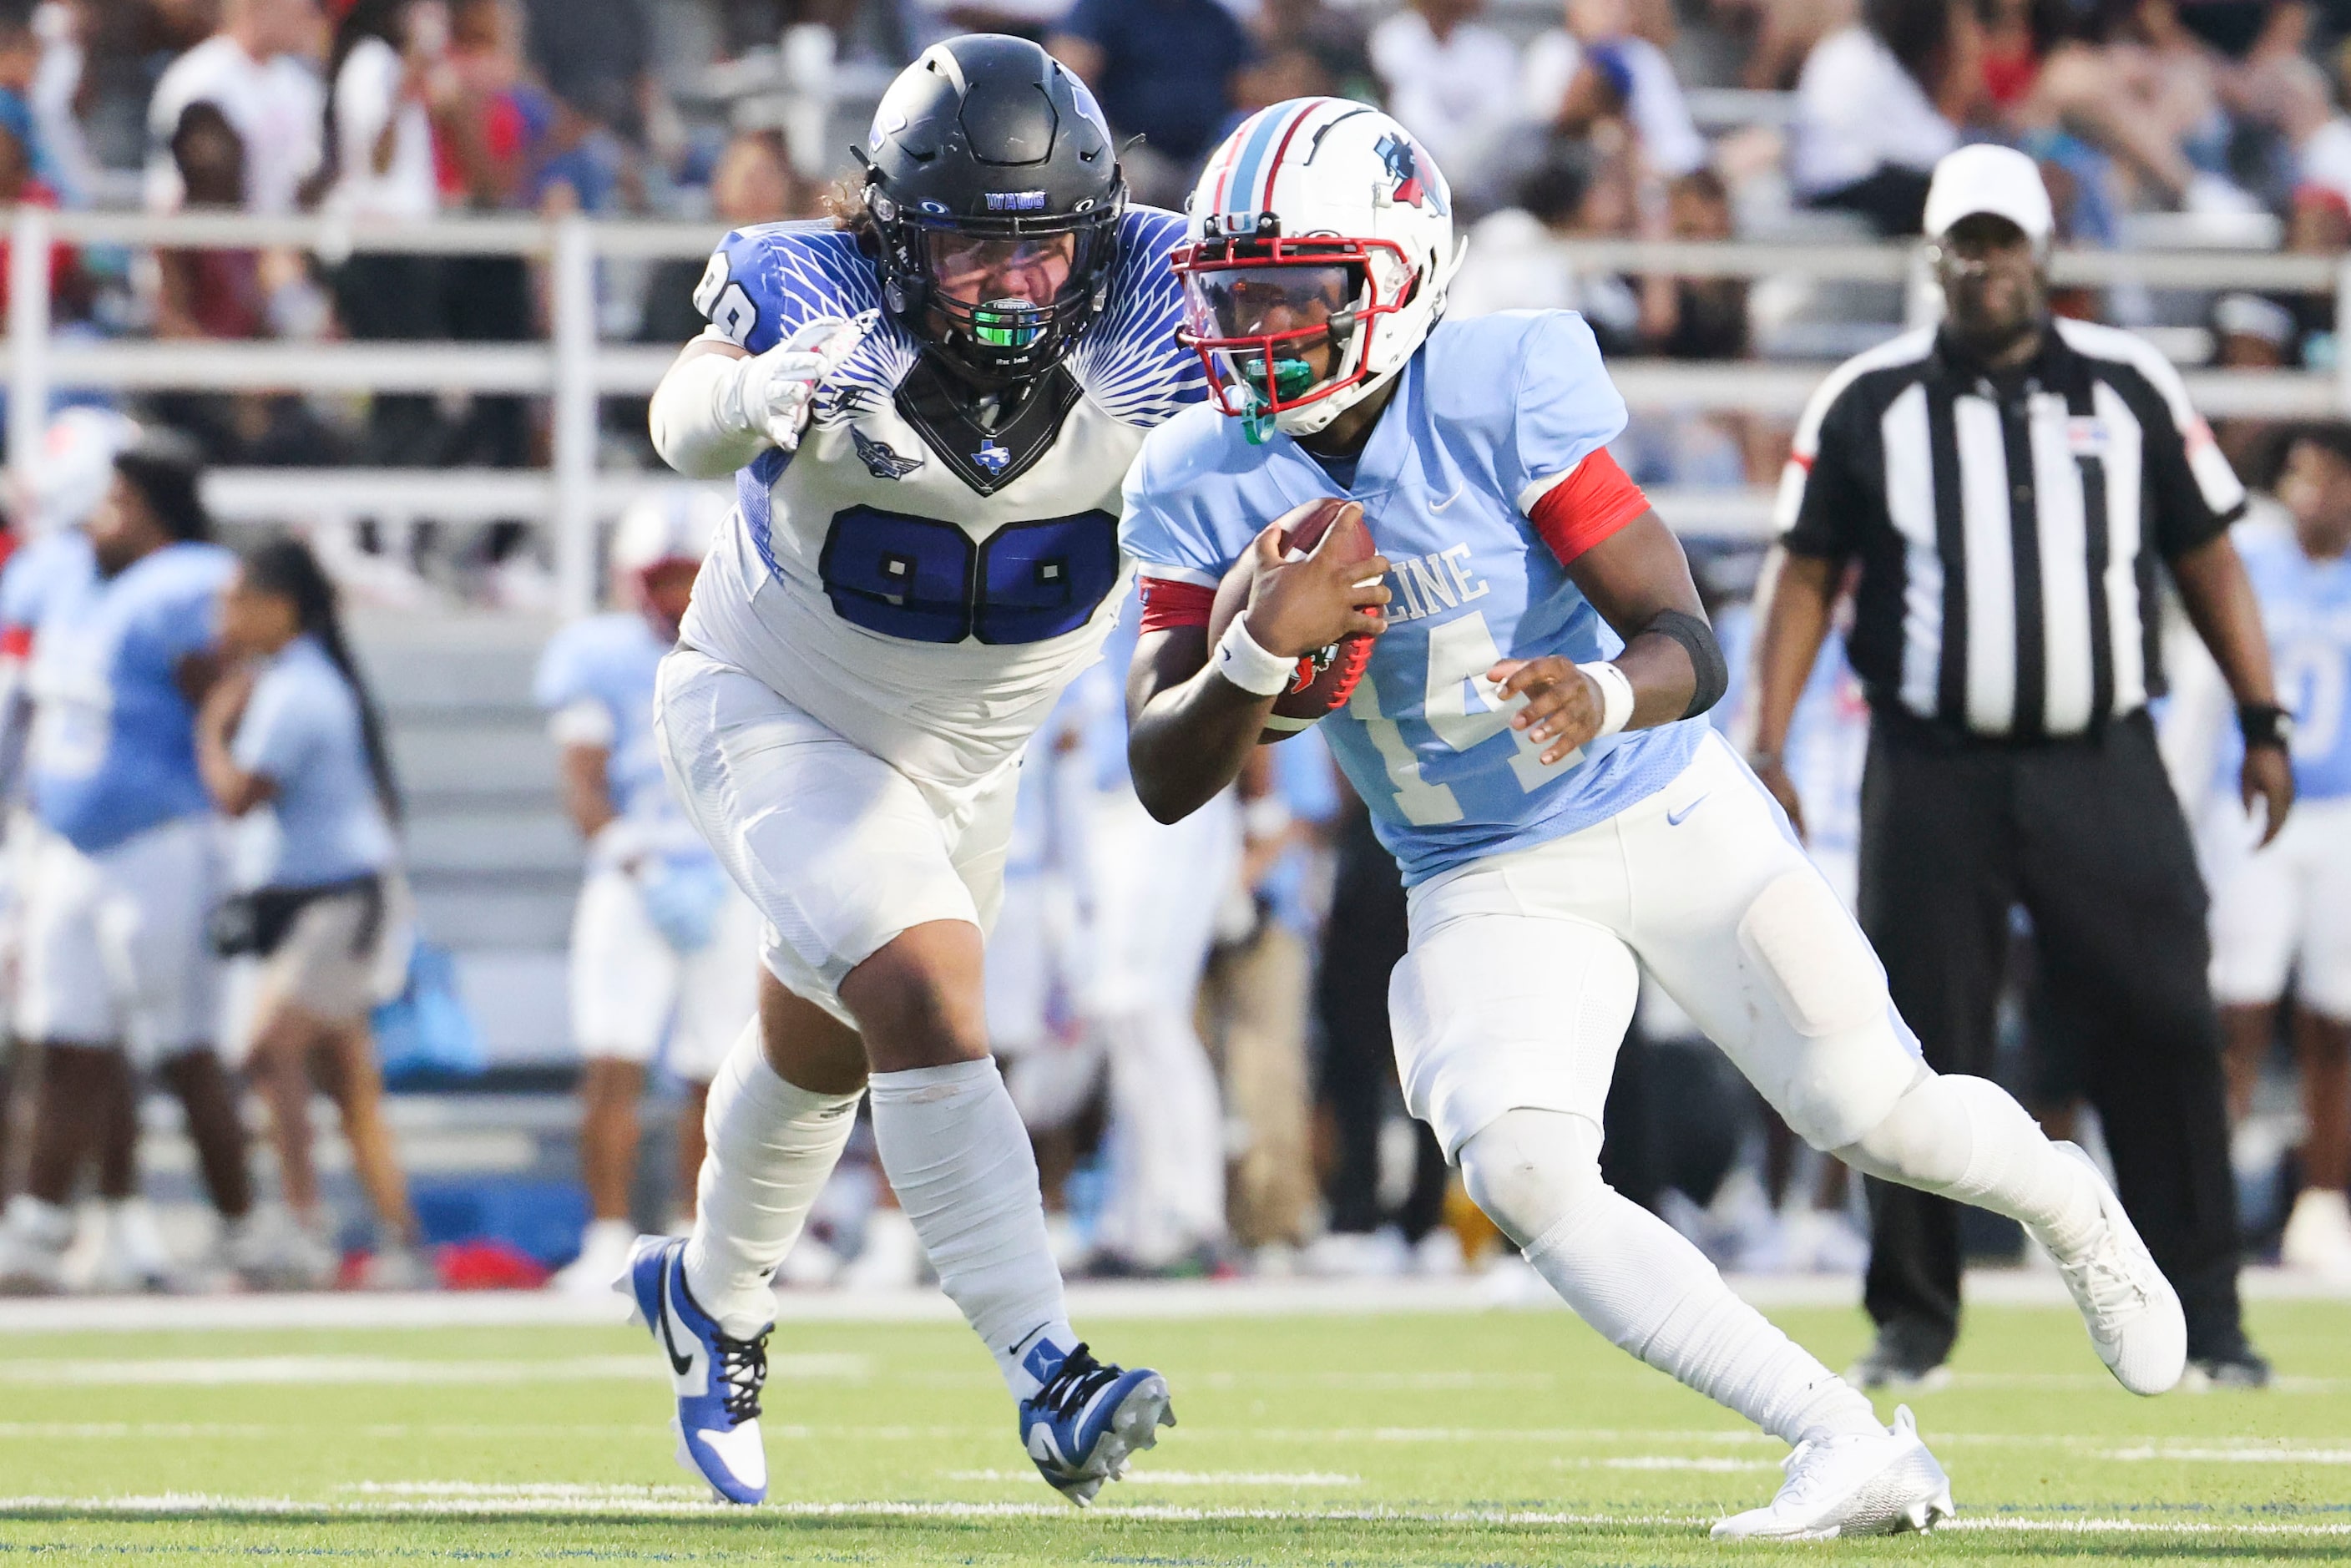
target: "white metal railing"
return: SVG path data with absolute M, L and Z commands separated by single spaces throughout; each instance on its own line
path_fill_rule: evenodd
M 549 522 L 563 607 L 583 611 L 594 602 L 595 524 L 658 476 L 597 473 L 597 399 L 650 392 L 674 355 L 672 348 L 599 341 L 595 269 L 600 259 L 701 259 L 719 237 L 713 224 L 504 216 L 375 225 L 324 216 L 59 212 L 22 205 L 7 216 L 11 247 L 6 342 L 0 346 L 10 463 L 21 471 L 39 463 L 48 396 L 54 388 L 457 392 L 542 394 L 551 397 L 551 464 L 546 471 L 241 470 L 214 475 L 210 493 L 231 519 L 280 519 L 335 512 L 471 519 L 527 516 Z M 52 336 L 47 256 L 57 242 L 83 246 L 299 249 L 334 262 L 355 253 L 500 254 L 536 258 L 547 267 L 550 330 L 546 341 L 503 344 L 89 340 Z M 1823 280 L 1925 284 L 1922 252 L 1908 244 L 1791 245 L 1590 239 L 1559 242 L 1560 262 L 1581 271 L 1747 277 L 1795 275 Z M 2351 348 L 2351 257 L 2258 253 L 2078 251 L 2054 257 L 2055 280 L 2070 285 L 2331 293 L 2340 341 Z M 1774 362 L 1707 363 L 1628 359 L 1610 370 L 1630 404 L 1794 415 L 1820 382 L 1821 366 Z M 2351 412 L 2351 351 L 2334 373 L 2194 371 L 2185 376 L 2198 406 L 2217 416 L 2305 417 Z M 1759 494 L 1678 494 L 1676 520 L 1693 531 L 1750 533 L 1762 515 Z

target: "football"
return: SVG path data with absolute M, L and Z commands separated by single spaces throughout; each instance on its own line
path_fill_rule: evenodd
M 1276 701 L 1258 743 L 1278 742 L 1300 732 L 1346 704 L 1368 664 L 1374 639 L 1359 632 L 1300 659 L 1293 683 Z M 1331 528 L 1341 530 L 1330 548 L 1342 551 L 1343 561 L 1364 560 L 1377 553 L 1359 504 L 1327 497 L 1303 504 L 1278 519 L 1286 559 L 1301 559 L 1317 548 Z M 1247 608 L 1258 564 L 1252 552 L 1235 564 L 1219 583 L 1207 628 L 1208 643 L 1213 649 L 1234 618 Z

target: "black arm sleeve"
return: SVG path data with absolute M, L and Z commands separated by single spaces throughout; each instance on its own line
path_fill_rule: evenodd
M 1681 717 L 1694 717 L 1711 709 L 1726 693 L 1729 680 L 1727 660 L 1707 620 L 1676 609 L 1660 610 L 1642 629 L 1641 634 L 1656 633 L 1678 642 L 1689 657 L 1696 677 L 1694 695 Z

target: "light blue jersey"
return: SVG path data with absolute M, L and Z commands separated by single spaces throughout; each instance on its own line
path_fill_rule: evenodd
M 78 528 L 64 528 L 33 541 L 10 557 L 4 571 L 0 571 L 0 632 L 25 640 L 37 634 L 42 622 L 59 601 L 96 577 L 96 566 L 88 537 Z
M 215 601 L 235 568 L 230 552 L 207 544 L 176 543 L 148 555 L 111 579 L 89 578 L 65 586 L 48 605 L 41 623 L 29 678 L 37 710 L 30 758 L 33 802 L 41 821 L 86 852 L 98 852 L 157 825 L 212 809 L 194 760 L 192 708 L 178 685 L 179 668 L 189 655 L 209 649 L 215 641 Z
M 2309 800 L 2351 797 L 2351 557 L 2319 561 L 2306 555 L 2291 530 L 2240 528 L 2233 535 L 2260 604 L 2272 651 L 2280 703 L 2295 716 L 2292 758 L 2297 797 Z M 2241 747 L 2231 727 L 2227 776 L 2234 777 Z
M 1247 443 L 1240 422 L 1207 406 L 1188 410 L 1151 435 L 1127 483 L 1122 541 L 1144 575 L 1213 585 L 1266 524 L 1314 497 L 1343 494 L 1363 503 L 1373 539 L 1390 561 L 1391 621 L 1347 709 L 1321 727 L 1409 884 L 1487 856 L 1563 836 L 1612 817 L 1661 788 L 1687 766 L 1706 730 L 1702 723 L 1680 723 L 1599 740 L 1550 768 L 1539 763 L 1540 747 L 1511 728 L 1485 672 L 1500 658 L 1560 654 L 1580 663 L 1609 657 L 1622 648 L 1518 504 L 1542 482 L 1568 472 L 1622 432 L 1626 415 L 1583 319 L 1568 312 L 1510 312 L 1439 325 L 1405 370 L 1361 456 L 1352 486 L 1343 489 L 1300 445 L 1278 432 L 1261 447 Z
M 357 695 L 319 641 L 306 634 L 297 638 L 263 665 L 231 743 L 231 757 L 242 770 L 269 779 L 277 789 L 266 808 L 249 812 L 238 824 L 233 871 L 239 888 L 320 886 L 381 872 L 394 857 L 394 839 L 370 769 Z
M 559 632 L 543 653 L 535 680 L 535 700 L 557 720 L 559 738 L 602 746 L 607 749 L 606 781 L 615 811 L 632 830 L 637 845 L 674 860 L 716 860 L 678 807 L 664 772 L 653 727 L 657 665 L 672 647 L 641 614 L 622 611 L 574 622 Z

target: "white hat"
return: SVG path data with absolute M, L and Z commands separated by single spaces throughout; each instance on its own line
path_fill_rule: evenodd
M 2047 189 L 2033 161 L 2020 151 L 1991 144 L 1969 144 L 1944 156 L 1935 167 L 1925 207 L 1924 230 L 1928 238 L 1938 238 L 1964 218 L 1980 214 L 1997 215 L 2014 223 L 2036 246 L 2048 242 L 2054 229 L 2054 217 Z
M 700 562 L 708 553 L 731 508 L 732 497 L 723 486 L 680 485 L 665 485 L 635 497 L 623 512 L 611 541 L 611 563 L 616 573 L 640 573 L 670 562 Z

